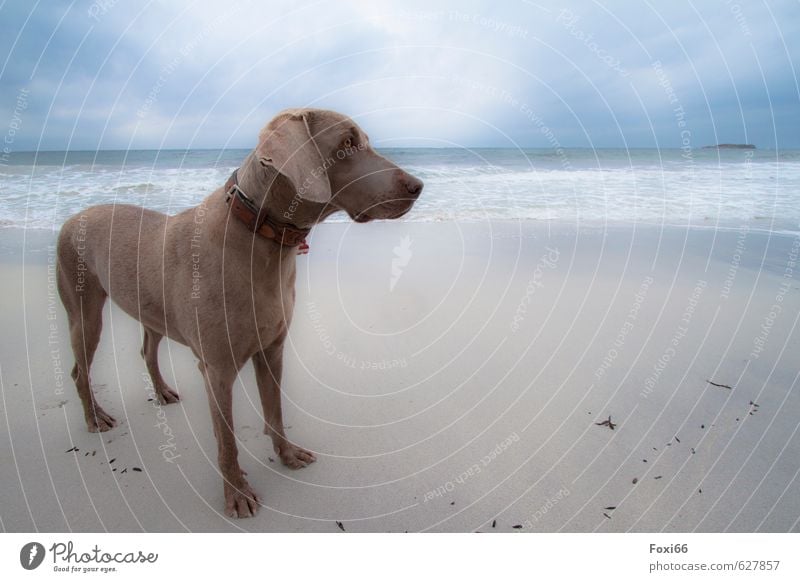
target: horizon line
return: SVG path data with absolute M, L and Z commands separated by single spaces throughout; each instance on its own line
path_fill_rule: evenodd
M 473 145 L 456 147 L 414 146 L 374 147 L 378 150 L 462 150 L 485 149 L 523 151 L 528 150 L 542 150 L 555 152 L 559 149 L 566 150 L 585 150 L 589 151 L 608 150 L 620 150 L 624 151 L 643 150 L 661 151 L 668 150 L 675 150 L 680 151 L 685 149 L 679 146 L 666 147 L 650 146 L 623 147 L 617 146 L 602 146 L 598 147 L 584 146 L 563 146 L 556 148 L 541 146 L 526 146 L 518 147 Z M 8 152 L 6 155 L 46 153 L 87 153 L 110 152 L 150 152 L 155 151 L 172 152 L 205 151 L 226 151 L 243 150 L 250 151 L 254 147 L 223 147 L 195 147 L 145 148 L 132 148 L 128 149 L 114 148 L 84 149 L 55 149 L 19 150 Z M 784 150 L 799 150 L 800 147 L 783 147 L 773 148 L 756 146 L 751 148 L 737 147 L 718 147 L 722 144 L 710 144 L 691 148 L 692 151 L 707 149 L 712 150 L 777 151 Z M 733 144 L 737 146 L 754 144 Z

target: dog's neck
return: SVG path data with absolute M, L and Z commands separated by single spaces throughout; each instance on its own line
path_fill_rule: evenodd
M 256 207 L 265 211 L 274 220 L 301 229 L 309 229 L 316 224 L 322 221 L 338 209 L 328 204 L 316 203 L 304 199 L 298 196 L 290 180 L 270 165 L 265 166 L 261 164 L 256 154 L 253 152 L 246 157 L 237 173 L 238 185 L 245 194 L 252 199 Z

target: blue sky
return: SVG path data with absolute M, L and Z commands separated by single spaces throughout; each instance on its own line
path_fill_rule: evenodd
M 459 2 L 325 1 L 263 2 L 243 0 L 185 2 L 112 0 L 57 2 L 6 0 L 0 7 L 0 133 L 11 137 L 10 150 L 252 147 L 260 127 L 283 107 L 309 106 L 335 109 L 355 117 L 379 146 L 600 147 L 695 147 L 720 142 L 750 142 L 761 148 L 800 148 L 800 94 L 795 63 L 800 63 L 800 7 L 796 1 L 594 2 L 463 1 Z

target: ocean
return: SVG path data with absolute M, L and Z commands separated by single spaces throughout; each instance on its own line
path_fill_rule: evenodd
M 708 227 L 738 228 L 745 223 L 761 230 L 793 232 L 800 230 L 800 150 L 769 150 L 543 149 L 442 149 L 412 148 L 379 150 L 383 154 L 425 181 L 425 190 L 413 211 L 401 220 L 416 222 L 509 220 L 538 221 L 554 220 L 573 223 L 638 223 Z M 14 152 L 0 166 L 0 227 L 56 230 L 68 216 L 90 205 L 102 203 L 132 203 L 171 214 L 195 205 L 224 182 L 250 150 L 146 150 L 128 151 Z M 341 212 L 328 220 L 348 220 Z

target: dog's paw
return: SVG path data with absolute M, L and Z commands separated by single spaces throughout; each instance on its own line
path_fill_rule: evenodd
M 295 445 L 291 443 L 286 443 L 279 446 L 277 451 L 283 464 L 293 469 L 298 469 L 306 466 L 316 460 L 315 455 L 311 452 Z
M 180 398 L 177 392 L 173 390 L 173 389 L 166 385 L 163 385 L 159 388 L 158 393 L 159 401 L 163 404 L 167 404 L 176 403 L 180 402 Z
M 260 497 L 254 492 L 246 481 L 242 478 L 241 483 L 235 487 L 226 483 L 224 492 L 225 500 L 225 512 L 228 517 L 235 518 L 245 518 L 255 516 L 258 512 L 261 502 Z
M 87 424 L 89 432 L 95 433 L 100 432 L 105 432 L 115 427 L 117 423 L 115 419 L 98 406 L 95 406 L 93 411 L 87 419 Z

